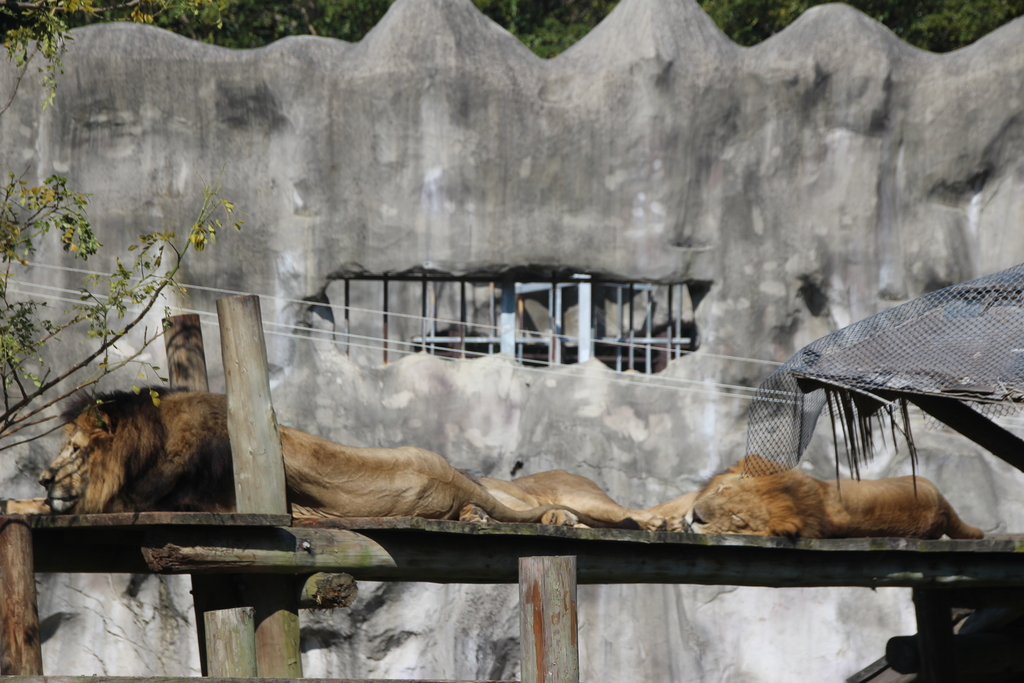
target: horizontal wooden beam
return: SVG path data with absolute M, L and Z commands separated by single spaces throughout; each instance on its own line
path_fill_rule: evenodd
M 460 681 L 445 679 L 404 679 L 400 681 L 393 679 L 344 679 L 296 678 L 264 678 L 172 677 L 130 677 L 108 676 L 9 676 L 2 679 L 6 683 L 282 683 L 286 682 L 299 683 L 517 683 L 513 681 L 482 680 L 478 681 Z

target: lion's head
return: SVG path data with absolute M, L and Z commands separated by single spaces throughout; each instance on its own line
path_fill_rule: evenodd
M 825 533 L 824 503 L 818 482 L 800 471 L 772 465 L 758 456 L 752 455 L 713 479 L 702 489 L 687 516 L 687 521 L 694 532 L 705 534 L 746 534 L 767 536 L 820 537 Z M 746 468 L 769 473 L 761 476 L 743 475 L 745 461 L 757 457 L 757 468 Z
M 52 512 L 82 514 L 156 509 L 175 510 L 225 510 L 234 506 L 229 444 L 227 440 L 223 403 L 210 395 L 173 393 L 165 389 L 156 390 L 164 403 L 159 407 L 146 389 L 137 395 L 132 392 L 116 392 L 76 402 L 64 412 L 66 439 L 56 459 L 41 474 L 39 482 L 47 491 L 47 500 Z M 167 424 L 175 423 L 175 437 L 169 440 Z

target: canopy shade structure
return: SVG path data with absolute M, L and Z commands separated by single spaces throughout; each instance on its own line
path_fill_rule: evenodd
M 1024 471 L 1024 442 L 989 418 L 1018 410 L 1024 399 L 1024 263 L 1004 271 L 938 290 L 840 329 L 804 347 L 760 385 L 750 409 L 746 453 L 760 455 L 773 464 L 794 467 L 806 448 L 821 412 L 828 406 L 836 436 L 842 431 L 851 468 L 855 470 L 872 454 L 872 423 L 883 416 L 906 437 L 912 456 L 916 457 L 906 407 L 908 401 L 1016 467 Z

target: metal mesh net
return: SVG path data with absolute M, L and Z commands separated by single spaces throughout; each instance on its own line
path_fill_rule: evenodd
M 746 454 L 758 454 L 775 466 L 795 467 L 808 445 L 820 414 L 828 406 L 839 459 L 839 434 L 843 437 L 851 470 L 855 471 L 873 452 L 872 440 L 885 419 L 894 436 L 901 431 L 915 457 L 906 401 L 922 395 L 957 399 L 988 416 L 1014 411 L 1024 397 L 1024 264 L 1000 272 L 936 291 L 836 331 L 804 347 L 761 384 L 750 407 Z

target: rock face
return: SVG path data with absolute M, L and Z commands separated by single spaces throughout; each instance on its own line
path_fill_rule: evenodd
M 263 293 L 265 320 L 337 331 L 333 317 L 312 316 L 309 301 L 336 303 L 337 279 L 354 274 L 433 273 L 529 279 L 577 273 L 630 281 L 691 283 L 699 350 L 653 378 L 612 372 L 596 361 L 542 373 L 498 357 L 460 362 L 416 355 L 384 367 L 353 364 L 338 347 L 303 328 L 269 336 L 275 403 L 280 420 L 336 440 L 361 445 L 420 444 L 479 474 L 507 476 L 520 461 L 524 475 L 557 467 L 592 477 L 625 505 L 648 506 L 689 490 L 742 454 L 748 393 L 780 361 L 827 332 L 935 288 L 1024 261 L 1024 21 L 1017 20 L 971 46 L 944 56 L 917 51 L 865 16 L 843 4 L 815 7 L 784 32 L 751 49 L 731 44 L 692 0 L 624 0 L 590 35 L 555 60 L 542 61 L 464 0 L 403 0 L 358 44 L 305 36 L 247 52 L 214 48 L 145 26 L 109 25 L 75 31 L 54 105 L 41 112 L 39 89 L 27 80 L 0 122 L 0 159 L 35 181 L 57 172 L 92 197 L 90 216 L 112 259 L 145 231 L 179 230 L 195 220 L 202 178 L 217 179 L 246 216 L 244 235 L 225 235 L 209 253 L 190 262 L 187 281 L 200 287 Z M 915 630 L 907 591 L 848 589 L 744 589 L 690 586 L 581 587 L 581 675 L 586 680 L 814 681 L 846 677 L 880 656 L 887 638 Z M 306 676 L 508 678 L 518 675 L 516 596 L 511 586 L 366 585 L 352 610 L 303 617 Z M 46 673 L 54 674 L 197 674 L 187 580 L 176 578 L 49 576 L 40 587 Z M 937 482 L 965 519 L 990 531 L 1021 531 L 1024 515 L 1018 494 L 1024 477 L 953 433 L 918 431 L 923 474 Z M 32 481 L 58 445 L 37 442 L 0 462 L 4 496 L 39 495 Z M 74 289 L 80 275 L 51 268 L 75 265 L 44 245 L 21 281 Z M 830 435 L 822 433 L 806 458 L 808 468 L 823 478 L 831 474 Z M 909 473 L 904 455 L 884 451 L 866 476 Z M 222 388 L 215 327 L 206 328 L 213 388 Z M 220 291 L 195 289 L 185 307 L 210 312 Z M 0 86 L 9 93 L 16 74 L 4 66 Z

